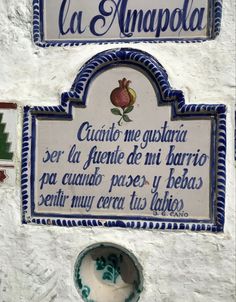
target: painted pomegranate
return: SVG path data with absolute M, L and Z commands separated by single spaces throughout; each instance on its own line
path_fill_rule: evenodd
M 120 86 L 116 88 L 111 92 L 110 99 L 112 104 L 116 107 L 118 107 L 122 109 L 122 113 L 118 108 L 112 108 L 111 111 L 114 115 L 120 115 L 121 117 L 119 121 L 118 122 L 119 125 L 121 125 L 122 121 L 128 122 L 132 121 L 128 116 L 127 114 L 132 111 L 134 107 L 133 106 L 136 100 L 136 95 L 135 91 L 131 88 L 129 86 L 131 82 L 132 81 L 125 79 L 127 78 L 122 78 L 124 79 L 118 81 L 119 85 Z
M 136 95 L 133 89 L 129 87 L 129 84 L 132 82 L 124 78 L 123 79 L 118 81 L 119 83 L 119 87 L 115 88 L 111 93 L 110 98 L 113 105 L 117 107 L 124 108 L 134 104 L 136 96 Z

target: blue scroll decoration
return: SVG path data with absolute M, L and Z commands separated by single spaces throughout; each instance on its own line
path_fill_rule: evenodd
M 51 40 L 47 41 L 44 39 L 43 22 L 43 2 L 46 0 L 33 0 L 33 37 L 34 43 L 38 46 L 45 48 L 52 46 L 53 47 L 58 47 L 77 46 L 89 44 L 96 44 L 100 45 L 105 44 L 136 43 L 164 43 L 168 42 L 179 43 L 194 43 L 203 42 L 208 40 L 215 39 L 219 35 L 221 27 L 222 11 L 222 0 L 213 0 L 209 1 L 210 5 L 209 9 L 210 11 L 209 15 L 210 20 L 210 24 L 209 28 L 210 36 L 207 38 L 173 38 L 167 39 L 169 38 L 161 39 L 163 38 L 143 39 L 129 39 L 99 40 L 63 40 Z
M 147 229 L 207 231 L 218 232 L 223 231 L 225 215 L 225 197 L 226 175 L 225 163 L 226 155 L 226 106 L 221 104 L 185 104 L 184 96 L 182 91 L 172 89 L 168 81 L 168 76 L 165 70 L 159 62 L 148 53 L 136 49 L 126 48 L 108 50 L 100 53 L 91 58 L 79 71 L 69 92 L 62 93 L 61 98 L 61 104 L 58 106 L 39 106 L 31 107 L 25 106 L 24 111 L 23 134 L 22 155 L 22 175 L 21 179 L 22 193 L 22 219 L 23 223 L 29 223 L 70 227 L 81 226 L 89 227 L 96 226 Z M 62 218 L 42 215 L 43 218 L 37 217 L 33 215 L 34 207 L 30 199 L 31 186 L 34 182 L 34 177 L 31 173 L 29 162 L 34 159 L 32 156 L 32 151 L 35 147 L 32 143 L 32 127 L 34 127 L 36 117 L 42 118 L 45 116 L 56 119 L 72 117 L 72 108 L 74 104 L 85 105 L 88 90 L 91 82 L 96 75 L 108 68 L 112 68 L 115 64 L 119 64 L 138 67 L 145 74 L 152 78 L 154 86 L 156 86 L 161 96 L 161 102 L 168 104 L 172 107 L 172 117 L 182 117 L 186 116 L 191 117 L 202 115 L 214 117 L 215 121 L 214 138 L 214 142 L 215 146 L 213 155 L 215 160 L 215 188 L 213 204 L 213 221 L 208 223 L 185 220 L 178 221 L 159 219 L 140 217 L 127 217 L 127 219 L 122 219 L 114 216 L 104 218 L 92 217 L 88 219 L 83 217 L 77 218 Z

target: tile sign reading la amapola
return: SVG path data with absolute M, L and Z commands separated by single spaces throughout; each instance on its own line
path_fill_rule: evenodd
M 23 134 L 22 173 L 23 222 L 71 226 L 114 226 L 125 227 L 182 229 L 222 231 L 224 223 L 225 148 L 225 105 L 186 105 L 182 91 L 172 90 L 168 82 L 166 73 L 160 64 L 147 54 L 140 51 L 129 49 L 105 51 L 86 63 L 74 81 L 71 91 L 62 94 L 61 105 L 53 107 L 25 107 Z
M 219 34 L 222 9 L 222 0 L 160 0 L 156 1 L 150 0 L 99 0 L 95 1 L 79 0 L 34 0 L 34 40 L 39 46 L 58 45 L 72 45 L 88 43 L 147 41 L 166 41 L 171 40 L 176 41 L 200 41 L 209 39 L 213 39 Z

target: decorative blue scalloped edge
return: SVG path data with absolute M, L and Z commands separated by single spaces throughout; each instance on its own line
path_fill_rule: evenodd
M 62 93 L 61 98 L 61 104 L 57 106 L 42 107 L 42 106 L 29 107 L 29 106 L 24 107 L 23 137 L 22 152 L 22 205 L 23 223 L 46 224 L 71 227 L 76 226 L 94 226 L 139 228 L 178 230 L 209 231 L 216 232 L 223 231 L 225 211 L 225 196 L 226 174 L 225 164 L 226 150 L 226 106 L 221 104 L 214 105 L 210 104 L 185 104 L 183 92 L 179 90 L 173 90 L 168 81 L 168 77 L 166 72 L 159 62 L 153 57 L 147 53 L 139 50 L 128 48 L 122 48 L 120 49 L 114 49 L 102 52 L 91 58 L 80 70 L 69 92 Z M 87 93 L 91 81 L 97 74 L 105 69 L 114 66 L 114 64 L 119 64 L 134 65 L 140 69 L 146 74 L 152 77 L 153 82 L 159 89 L 163 103 L 171 104 L 172 108 L 172 117 L 180 116 L 191 116 L 192 117 L 201 115 L 214 117 L 216 126 L 215 133 L 215 147 L 216 184 L 213 211 L 214 221 L 211 223 L 201 221 L 197 222 L 186 221 L 181 219 L 179 221 L 168 219 L 155 219 L 142 217 L 136 218 L 127 217 L 127 222 L 120 218 L 108 217 L 100 219 L 87 219 L 83 218 L 79 219 L 52 217 L 52 215 L 48 218 L 31 217 L 32 206 L 30 200 L 31 184 L 30 165 L 32 153 L 31 150 L 32 146 L 31 129 L 33 119 L 47 115 L 51 118 L 72 117 L 72 106 L 76 103 L 85 106 Z
M 181 43 L 196 43 L 203 42 L 209 40 L 215 39 L 219 35 L 221 27 L 222 11 L 222 0 L 212 0 L 212 8 L 211 31 L 210 38 L 203 39 L 197 38 L 190 39 L 192 38 L 186 39 L 163 39 L 159 38 L 153 39 L 144 39 L 140 40 L 136 39 L 128 40 L 109 40 L 103 41 L 99 40 L 89 41 L 70 40 L 62 41 L 47 41 L 43 40 L 43 26 L 42 21 L 43 9 L 41 3 L 42 0 L 33 0 L 33 37 L 34 43 L 38 46 L 45 48 L 52 46 L 53 47 L 79 46 L 89 44 L 96 44 L 101 45 L 105 44 L 136 43 L 164 43 L 168 42 Z

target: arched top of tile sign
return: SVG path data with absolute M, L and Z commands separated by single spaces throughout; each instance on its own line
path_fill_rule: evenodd
M 45 106 L 25 107 L 24 114 L 22 161 L 22 177 L 23 223 L 46 224 L 62 226 L 95 226 L 204 231 L 223 231 L 225 195 L 226 109 L 222 104 L 185 104 L 183 91 L 172 89 L 168 81 L 167 73 L 160 63 L 149 54 L 139 50 L 127 48 L 121 48 L 102 52 L 90 59 L 80 70 L 69 92 L 62 93 L 60 106 Z
M 187 0 L 172 0 L 158 1 L 148 0 L 144 1 L 140 0 L 102 0 L 89 3 L 85 0 L 33 0 L 33 33 L 34 41 L 37 45 L 42 47 L 57 46 L 74 46 L 92 43 L 113 43 L 146 42 L 151 43 L 172 41 L 181 43 L 186 42 L 199 42 L 213 39 L 219 34 L 220 30 L 222 10 L 222 0 L 213 0 L 205 1 L 197 0 L 193 1 Z

